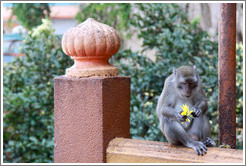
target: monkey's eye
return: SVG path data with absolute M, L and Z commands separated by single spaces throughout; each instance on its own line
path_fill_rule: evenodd
M 190 84 L 189 85 L 193 88 L 197 87 L 197 82 L 190 82 Z

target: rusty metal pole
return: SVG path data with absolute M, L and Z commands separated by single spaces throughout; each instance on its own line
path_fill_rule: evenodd
M 230 145 L 231 148 L 236 148 L 236 3 L 221 3 L 219 11 L 219 118 L 220 140 L 220 144 L 225 144 Z

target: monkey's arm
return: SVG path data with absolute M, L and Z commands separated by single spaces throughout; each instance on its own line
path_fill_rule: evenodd
M 201 113 L 204 114 L 205 114 L 208 108 L 208 105 L 207 100 L 204 93 L 201 91 L 198 95 L 195 101 L 195 104 L 193 108 L 193 116 L 198 117 L 199 117 Z
M 197 103 L 195 105 L 196 108 L 200 108 L 203 114 L 206 113 L 206 112 L 208 108 L 207 100 L 203 100 L 201 101 L 200 101 Z
M 163 116 L 167 117 L 173 120 L 182 120 L 182 117 L 179 112 L 172 108 L 172 107 L 166 105 L 162 105 L 164 106 L 161 108 L 162 117 Z
M 168 91 L 168 88 L 164 88 L 168 86 L 165 85 L 161 95 L 158 100 L 157 109 L 157 114 L 159 118 L 164 117 L 162 116 L 169 118 L 173 120 L 185 121 L 185 116 L 182 116 L 179 111 L 174 109 L 174 104 L 175 100 L 173 98 L 173 94 Z

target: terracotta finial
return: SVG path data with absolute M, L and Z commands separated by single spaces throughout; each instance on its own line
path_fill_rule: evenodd
M 100 23 L 89 17 L 87 20 L 80 24 L 76 27 L 71 28 L 67 30 L 62 39 L 62 48 L 65 54 L 69 55 L 74 61 L 74 65 L 66 70 L 66 76 L 75 77 L 103 76 L 114 76 L 118 75 L 118 68 L 114 66 L 110 65 L 108 61 L 110 57 L 118 51 L 120 46 L 120 40 L 118 32 L 110 26 Z

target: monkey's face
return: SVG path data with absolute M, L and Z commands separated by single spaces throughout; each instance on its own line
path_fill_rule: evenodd
M 176 83 L 176 88 L 178 93 L 180 97 L 186 99 L 190 98 L 196 93 L 198 85 L 198 80 L 194 77 L 185 77 L 181 76 L 177 78 Z
M 179 82 L 177 86 L 178 86 L 178 90 L 181 97 L 184 98 L 188 98 L 192 97 L 196 90 L 198 84 L 197 81 L 193 80 L 187 80 Z
M 175 83 L 176 87 L 175 86 L 176 91 L 180 97 L 185 99 L 192 98 L 196 93 L 198 88 L 199 80 L 198 75 L 196 71 L 196 68 L 194 68 L 187 66 L 182 66 L 176 70 L 174 70 L 175 79 Z

